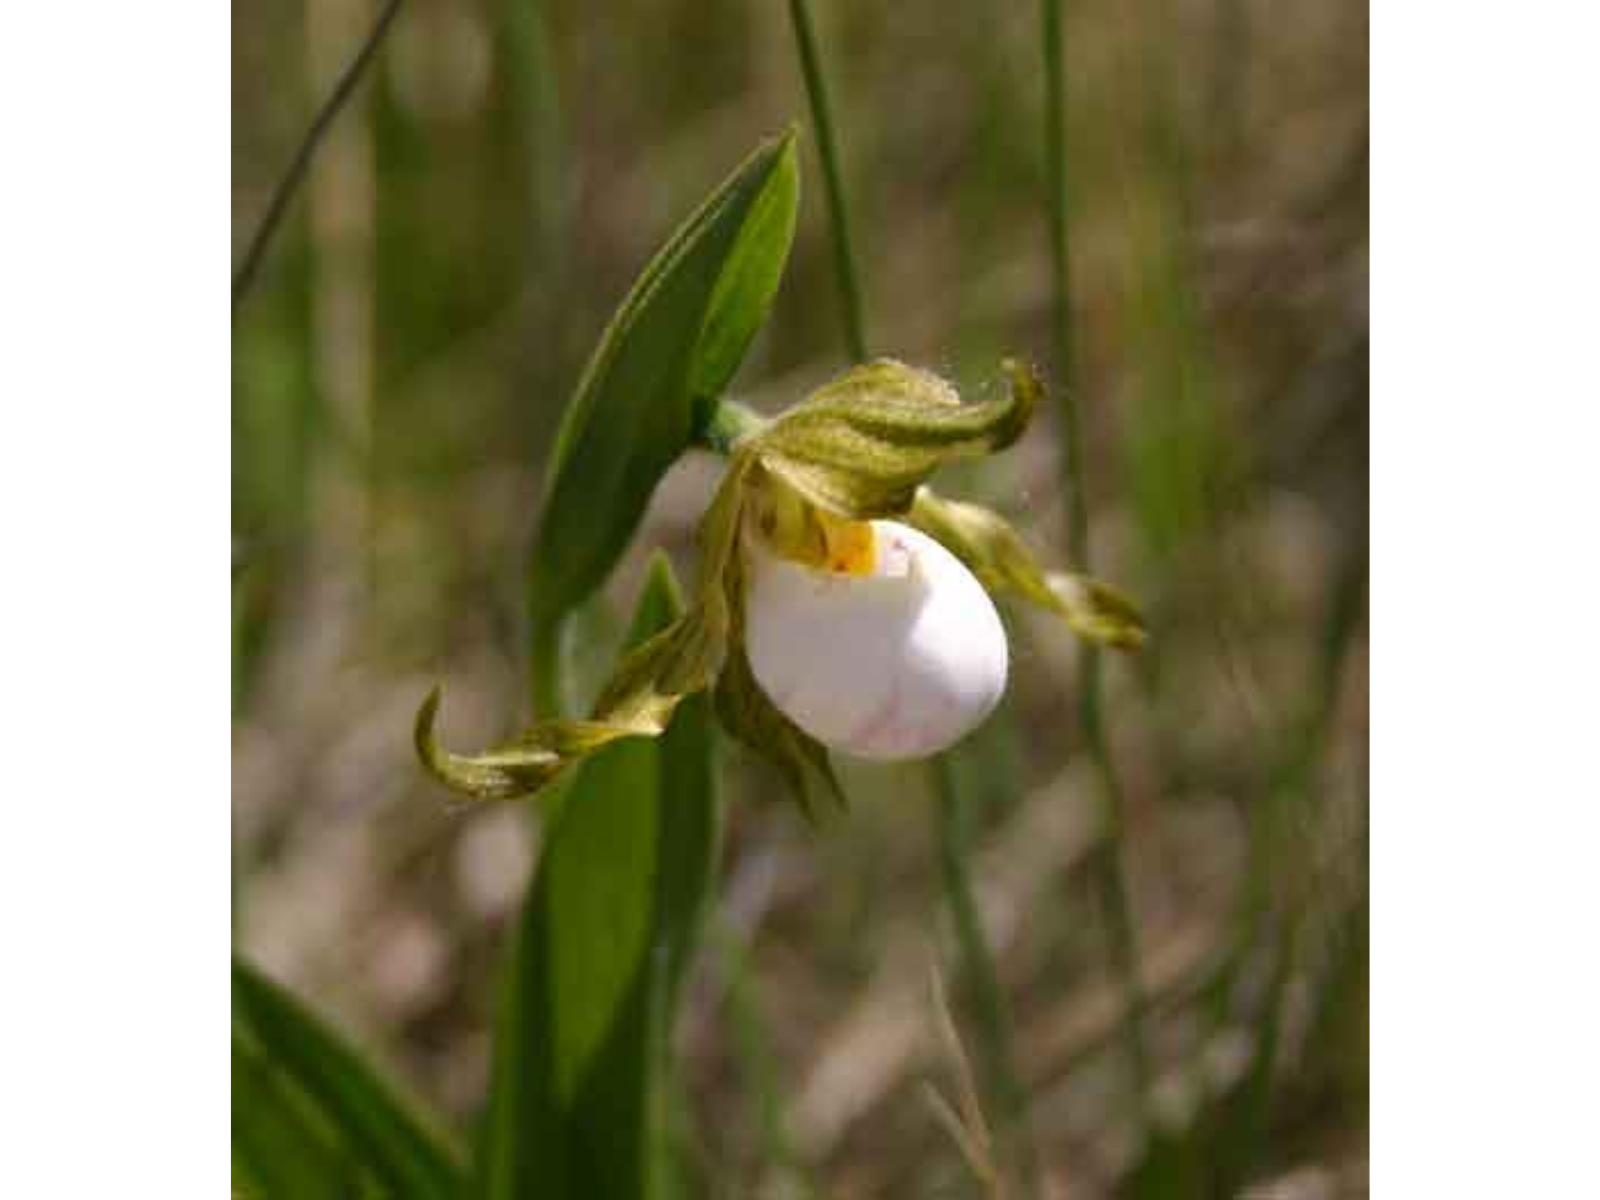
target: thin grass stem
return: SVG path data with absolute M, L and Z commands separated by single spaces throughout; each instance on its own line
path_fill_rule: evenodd
M 1083 476 L 1083 420 L 1076 394 L 1069 229 L 1069 186 L 1066 148 L 1061 0 L 1040 0 L 1045 82 L 1045 153 L 1048 188 L 1047 217 L 1054 296 L 1052 326 L 1058 412 L 1063 437 L 1062 487 L 1067 509 L 1068 554 L 1076 571 L 1092 570 L 1086 489 Z M 1124 1039 L 1141 1108 L 1151 1079 L 1140 1018 L 1143 1007 L 1138 969 L 1138 945 L 1121 858 L 1123 796 L 1103 717 L 1101 660 L 1097 649 L 1085 645 L 1079 664 L 1079 697 L 1081 732 L 1101 786 L 1104 802 L 1104 834 L 1093 859 L 1096 891 L 1106 916 L 1114 962 L 1126 994 Z
M 810 1200 L 820 1194 L 808 1167 L 794 1145 L 788 1126 L 782 1088 L 756 980 L 749 973 L 745 947 L 727 926 L 717 926 L 713 931 L 713 941 L 719 951 L 734 1036 L 733 1043 L 741 1068 L 757 1098 L 758 1133 L 761 1140 L 761 1160 L 776 1179 L 782 1180 L 787 1192 Z
M 789 7 L 814 126 L 824 179 L 847 344 L 853 361 L 862 362 L 868 357 L 861 290 L 852 247 L 838 150 L 811 17 L 805 0 L 790 0 Z
M 990 1091 L 1003 1123 L 1001 1137 L 1020 1170 L 1025 1194 L 1034 1196 L 1038 1190 L 1038 1164 L 1029 1129 L 1027 1095 L 1014 1068 L 1010 1022 L 994 957 L 983 930 L 968 871 L 968 841 L 965 814 L 949 755 L 939 755 L 931 760 L 930 767 L 937 799 L 940 872 L 962 960 L 962 974 L 971 998 Z
M 986 942 L 974 903 L 967 869 L 961 810 L 949 760 L 940 755 L 930 763 L 938 803 L 938 822 L 944 890 L 954 919 L 965 972 L 974 989 L 989 1074 L 1009 1132 L 1014 1136 L 1030 1190 L 1034 1189 L 1038 1169 L 1026 1128 L 1026 1096 L 1011 1067 L 1008 1020 L 991 950 Z M 837 147 L 811 19 L 805 0 L 791 0 L 790 8 L 824 174 L 848 351 L 855 362 L 865 361 L 869 356 L 859 278 L 850 241 L 848 216 Z
M 1026 1096 L 1011 1067 L 1008 1020 L 991 950 L 986 942 L 973 899 L 967 868 L 960 804 L 949 761 L 940 755 L 930 763 L 939 802 L 938 819 L 944 889 L 953 914 L 965 971 L 975 990 L 989 1072 L 1031 1190 L 1036 1190 L 1037 1166 L 1030 1138 L 1026 1134 Z M 851 244 L 847 209 L 837 146 L 811 18 L 805 0 L 790 0 L 790 11 L 815 128 L 825 181 L 839 287 L 842 299 L 847 347 L 854 362 L 865 361 L 869 356 L 858 272 Z
M 1082 424 L 1074 391 L 1076 368 L 1071 309 L 1068 177 L 1067 173 L 1061 7 L 1059 0 L 1040 0 L 1045 78 L 1045 153 L 1048 195 L 1046 214 L 1049 234 L 1053 299 L 1051 327 L 1059 419 L 1062 423 L 1064 492 L 1067 509 L 1068 554 L 1078 569 L 1088 570 L 1089 538 L 1086 496 L 1082 483 Z
M 377 52 L 401 8 L 403 0 L 388 0 L 357 52 L 338 78 L 332 91 L 314 117 L 287 168 L 274 189 L 267 210 L 252 236 L 232 280 L 232 307 L 236 311 L 254 283 L 265 255 L 294 195 L 304 180 L 313 157 L 334 121 L 351 97 Z

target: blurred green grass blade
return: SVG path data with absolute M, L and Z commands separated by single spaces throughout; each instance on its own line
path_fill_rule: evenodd
M 406 1098 L 377 1075 L 371 1066 L 295 998 L 237 958 L 233 967 L 233 997 L 236 1019 L 269 1063 L 293 1080 L 314 1101 L 343 1145 L 396 1197 L 453 1200 L 461 1194 L 465 1176 L 458 1157 L 445 1135 L 422 1118 Z
M 768 310 L 789 253 L 798 201 L 798 171 L 792 130 L 761 145 L 678 230 L 645 269 L 610 322 L 571 399 L 552 450 L 546 502 L 538 524 L 530 570 L 530 616 L 536 663 L 536 702 L 547 715 L 555 708 L 553 657 L 560 620 L 602 582 L 626 546 L 659 479 L 699 434 Z
M 249 1197 L 294 1197 L 298 1200 L 342 1200 L 360 1193 L 360 1166 L 343 1148 L 329 1123 L 301 1089 L 275 1069 L 262 1050 L 236 1031 L 233 1037 L 231 1063 L 231 1119 L 233 1168 L 236 1192 Z
M 806 0 L 790 0 L 789 9 L 817 140 L 817 147 L 822 167 L 834 249 L 835 267 L 839 285 L 846 342 L 853 361 L 864 362 L 869 358 L 860 280 L 852 247 L 840 156 L 812 18 Z
M 789 1126 L 783 1083 L 767 1015 L 767 1005 L 749 961 L 750 946 L 725 921 L 717 926 L 713 937 L 725 979 L 728 1022 L 742 1090 L 756 1110 L 753 1118 L 759 1140 L 758 1158 L 768 1172 L 783 1182 L 779 1194 L 789 1194 L 800 1200 L 813 1200 L 821 1194 L 802 1156 L 797 1152 Z
M 1071 199 L 1069 195 L 1061 0 L 1040 0 L 1040 27 L 1045 79 L 1045 152 L 1048 189 L 1047 218 L 1050 236 L 1057 405 L 1062 441 L 1059 469 L 1067 513 L 1067 551 L 1073 570 L 1088 573 L 1092 568 L 1083 414 L 1077 391 L 1071 272 Z M 1102 661 L 1097 647 L 1085 646 L 1078 665 L 1079 724 L 1082 741 L 1094 765 L 1104 803 L 1104 833 L 1092 859 L 1096 890 L 1106 922 L 1112 961 L 1123 985 L 1126 1009 L 1122 1035 L 1141 1113 L 1149 1090 L 1150 1067 L 1142 1025 L 1143 998 L 1138 968 L 1138 939 L 1122 863 L 1124 796 L 1103 709 Z
M 980 919 L 969 870 L 972 836 L 972 814 L 956 766 L 953 750 L 930 759 L 930 768 L 937 804 L 937 830 L 941 880 L 959 950 L 964 990 L 969 994 L 977 1029 L 982 1068 L 1007 1160 L 1018 1169 L 1021 1195 L 1039 1195 L 1039 1166 L 1031 1135 L 1028 1097 L 1014 1067 L 1011 1021 L 998 968 Z
M 517 931 L 498 1024 L 492 1092 L 480 1168 L 483 1195 L 498 1200 L 527 1197 L 636 1200 L 666 1191 L 660 1126 L 667 1040 L 675 996 L 709 891 L 719 835 L 708 701 L 703 695 L 684 702 L 661 740 L 627 739 L 604 749 L 572 773 L 551 828 Z M 629 635 L 630 645 L 666 626 L 683 607 L 666 560 L 656 556 Z

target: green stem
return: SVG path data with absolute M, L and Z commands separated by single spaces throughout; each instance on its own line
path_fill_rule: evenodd
M 560 654 L 562 623 L 558 621 L 553 623 L 532 624 L 529 649 L 530 691 L 534 714 L 541 718 L 557 718 L 563 715 Z
M 548 298 L 561 295 L 567 268 L 566 243 L 561 235 L 565 220 L 561 195 L 561 143 L 559 98 L 549 36 L 547 4 L 519 2 L 497 5 L 496 35 L 507 46 L 509 96 L 518 136 L 514 142 L 527 172 L 521 184 L 529 204 L 528 251 L 521 273 L 542 281 L 533 293 L 532 308 L 515 314 L 515 321 L 537 321 L 550 330 L 552 344 L 558 344 L 567 306 Z M 564 619 L 543 617 L 535 595 L 540 583 L 530 566 L 523 579 L 524 616 L 528 639 L 527 683 L 535 717 L 554 718 L 564 715 L 561 653 Z M 561 368 L 541 356 L 534 388 L 552 385 Z M 518 422 L 537 408 L 516 402 L 514 412 Z
M 969 839 L 964 811 L 949 755 L 939 755 L 929 763 L 939 810 L 938 832 L 941 876 L 963 962 L 963 977 L 974 1004 L 990 1091 L 1003 1121 L 1002 1132 L 1012 1159 L 1021 1167 L 1027 1194 L 1038 1194 L 1038 1163 L 1029 1129 L 1026 1093 L 1014 1071 L 1010 1023 L 992 950 L 987 942 L 973 895 L 967 864 Z
M 1064 443 L 1063 471 L 1068 523 L 1067 536 L 1069 556 L 1076 569 L 1089 570 L 1089 536 L 1085 490 L 1082 486 L 1082 426 L 1074 392 L 1076 366 L 1072 330 L 1064 85 L 1061 45 L 1061 8 L 1059 0 L 1041 0 L 1041 15 L 1045 76 L 1045 150 L 1048 190 L 1047 218 L 1053 286 L 1052 331 L 1059 413 Z
M 1086 491 L 1083 476 L 1083 425 L 1075 391 L 1075 362 L 1072 336 L 1070 258 L 1061 0 L 1040 0 L 1045 77 L 1045 152 L 1048 181 L 1048 218 L 1054 297 L 1052 322 L 1059 416 L 1064 444 L 1061 466 L 1068 521 L 1068 553 L 1075 570 L 1092 570 Z M 1138 970 L 1137 940 L 1121 859 L 1123 800 L 1120 783 L 1103 719 L 1101 663 L 1098 650 L 1085 644 L 1079 664 L 1079 695 L 1082 733 L 1104 795 L 1104 835 L 1093 860 L 1097 891 L 1106 914 L 1113 957 L 1126 994 L 1125 1044 L 1142 1108 L 1150 1077 L 1141 1026 L 1142 992 Z
M 862 362 L 868 357 L 860 286 L 851 245 L 838 151 L 811 18 L 805 0 L 790 0 L 789 6 L 814 125 L 824 178 L 847 343 L 853 361 Z
M 738 443 L 758 432 L 768 423 L 766 418 L 739 402 L 724 399 L 719 401 L 699 440 L 703 448 L 725 457 L 731 456 L 733 450 Z

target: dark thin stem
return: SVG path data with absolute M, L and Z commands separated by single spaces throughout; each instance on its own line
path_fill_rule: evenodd
M 533 626 L 529 641 L 530 673 L 529 677 L 530 695 L 534 713 L 543 718 L 559 718 L 565 711 L 561 674 L 561 657 L 563 622 L 558 621 Z
M 357 53 L 341 74 L 333 90 L 312 121 L 287 169 L 275 188 L 266 212 L 252 237 L 233 279 L 232 305 L 235 312 L 252 285 L 272 239 L 295 193 L 303 181 L 313 157 L 332 124 L 356 88 L 401 7 L 402 0 L 388 0 Z
M 805 0 L 790 0 L 789 7 L 796 38 L 823 171 L 848 348 L 854 362 L 862 362 L 868 357 L 860 286 L 851 244 L 839 157 L 811 19 Z
M 1061 466 L 1068 521 L 1068 553 L 1075 570 L 1087 572 L 1092 568 L 1086 493 L 1083 475 L 1083 424 L 1076 396 L 1074 347 L 1072 337 L 1070 255 L 1061 7 L 1060 0 L 1040 0 L 1045 77 L 1045 153 L 1048 181 L 1048 218 L 1054 297 L 1052 321 L 1058 410 L 1064 444 Z M 1138 968 L 1138 946 L 1121 860 L 1123 795 L 1104 724 L 1100 656 L 1095 647 L 1084 645 L 1080 661 L 1079 694 L 1082 733 L 1101 785 L 1104 801 L 1104 834 L 1094 857 L 1095 886 L 1107 920 L 1112 954 L 1126 994 L 1125 1043 L 1141 1105 L 1149 1084 L 1149 1070 L 1139 1017 L 1143 1007 Z

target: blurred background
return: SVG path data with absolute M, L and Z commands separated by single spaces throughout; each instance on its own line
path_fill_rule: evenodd
M 1145 650 L 1106 661 L 1106 719 L 1123 789 L 1123 857 L 1135 926 L 1144 1071 L 1126 1051 L 1130 1010 L 1091 868 L 1100 792 L 1078 736 L 1077 643 L 1058 621 L 1012 608 L 1013 684 L 1000 713 L 951 758 L 958 802 L 942 804 L 926 766 L 843 767 L 854 808 L 807 826 L 769 772 L 726 746 L 727 836 L 719 897 L 677 1034 L 687 1073 L 677 1120 L 698 1195 L 873 1197 L 977 1194 L 957 1144 L 922 1097 L 929 1082 L 954 1097 L 960 1075 L 928 984 L 935 965 L 1011 1173 L 1040 1195 L 1323 1197 L 1366 1194 L 1367 8 L 1334 0 L 1094 0 L 1066 5 L 1064 40 L 1076 351 L 1096 573 L 1140 599 L 1153 632 Z M 526 719 L 519 594 L 546 453 L 562 408 L 609 314 L 659 243 L 760 138 L 801 119 L 803 195 L 796 245 L 772 314 L 733 390 L 765 412 L 790 404 L 848 364 L 821 180 L 787 8 L 738 0 L 417 0 L 402 9 L 367 79 L 334 128 L 234 324 L 234 898 L 238 944 L 466 1126 L 486 1097 L 488 1036 L 506 931 L 539 850 L 525 805 L 462 807 L 422 775 L 409 744 L 415 706 L 436 680 L 448 691 L 446 742 L 482 746 Z M 944 372 L 973 397 L 997 386 L 999 358 L 1015 354 L 1053 370 L 1039 16 L 1034 4 L 816 2 L 816 31 L 835 111 L 872 349 Z M 233 201 L 236 262 L 304 130 L 377 14 L 370 0 L 233 5 Z M 719 464 L 694 454 L 663 482 L 628 560 L 578 620 L 571 670 L 583 695 L 608 667 L 649 548 L 665 546 L 683 574 Z M 1058 431 L 1047 411 L 1013 452 L 945 476 L 944 483 L 1009 515 L 1048 561 L 1065 565 Z M 999 994 L 957 953 L 948 871 L 964 863 Z

